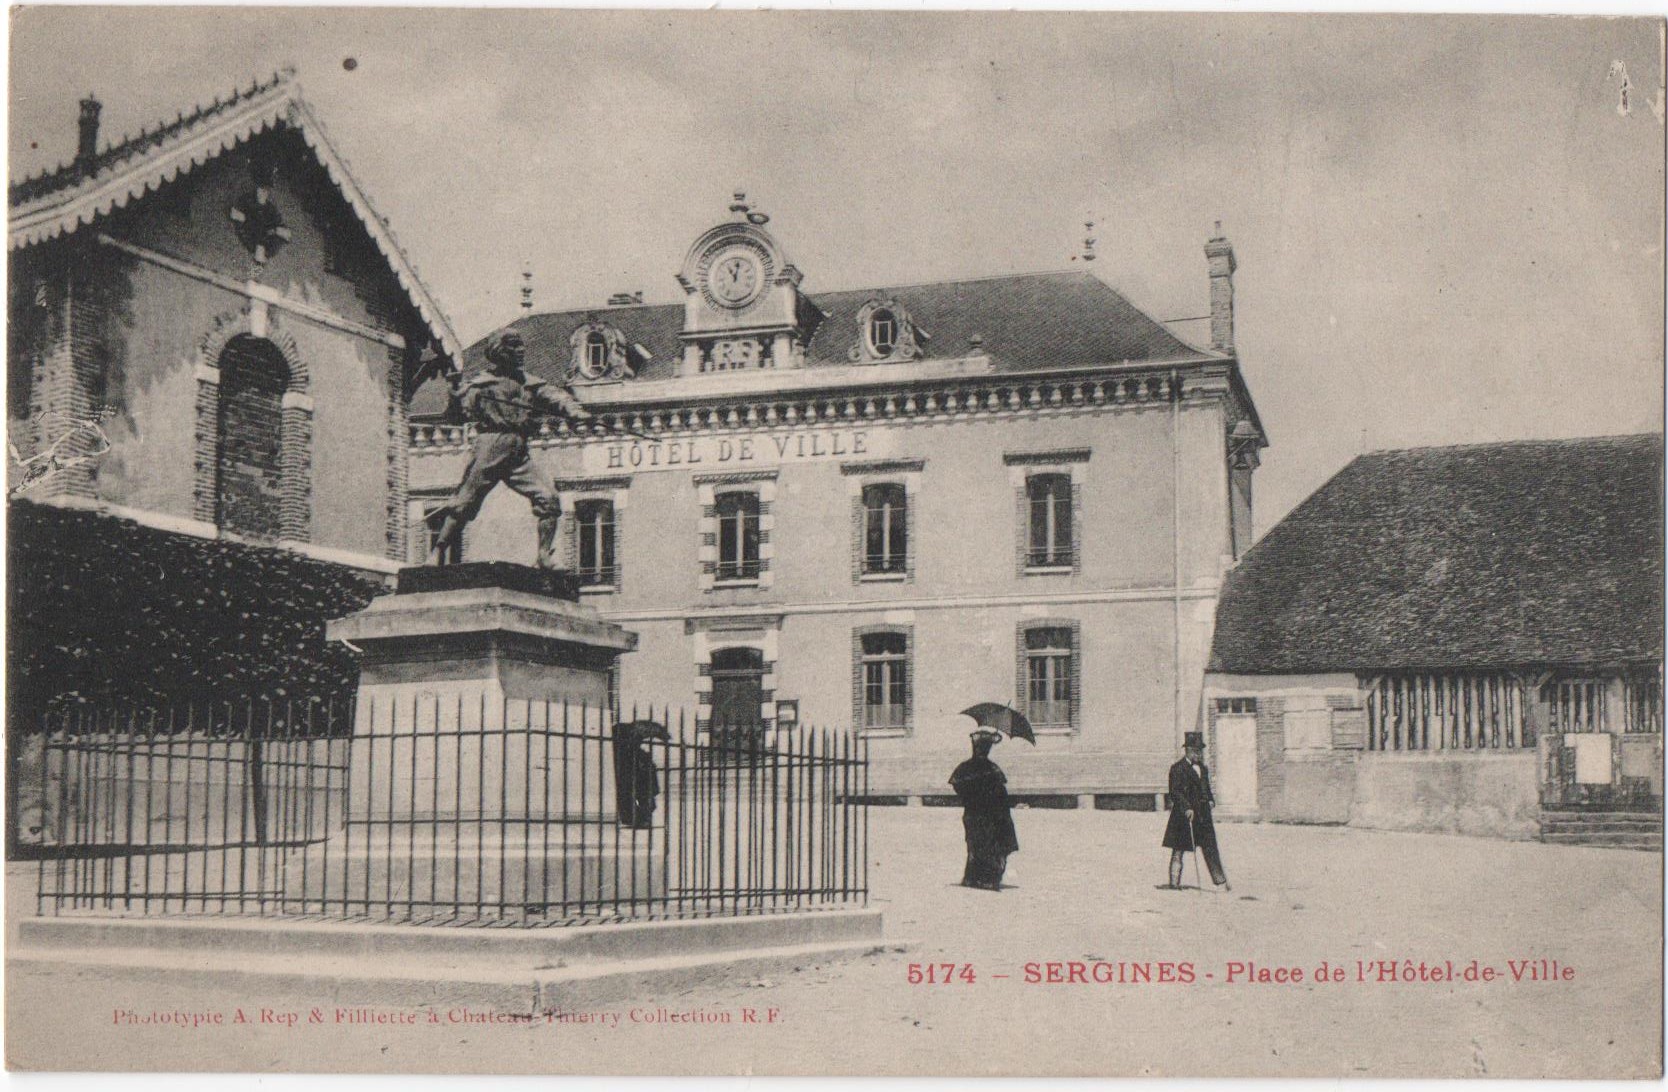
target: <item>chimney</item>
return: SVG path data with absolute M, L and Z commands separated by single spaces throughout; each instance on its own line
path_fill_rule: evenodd
M 1234 323 L 1233 278 L 1237 265 L 1232 246 L 1222 233 L 1221 221 L 1216 221 L 1216 234 L 1205 244 L 1205 253 L 1209 262 L 1211 339 L 1213 349 L 1230 353 L 1234 351 Z
M 80 101 L 79 136 L 76 161 L 82 163 L 90 161 L 96 152 L 101 104 L 90 92 L 88 96 Z

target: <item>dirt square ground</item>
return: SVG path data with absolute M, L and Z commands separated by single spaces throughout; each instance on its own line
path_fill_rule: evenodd
M 885 910 L 888 937 L 918 942 L 909 952 L 889 945 L 864 958 L 612 1005 L 599 1022 L 497 1026 L 440 1022 L 408 1028 L 230 1026 L 201 1029 L 114 1026 L 113 1010 L 341 1003 L 341 998 L 261 998 L 103 980 L 95 973 L 9 975 L 7 1055 L 13 1067 L 87 1068 L 609 1073 L 994 1074 L 1205 1076 L 1651 1077 L 1662 1072 L 1662 857 L 1656 853 L 1311 827 L 1223 824 L 1220 834 L 1233 891 L 1163 890 L 1162 816 L 1086 811 L 1017 811 L 1021 848 L 1001 894 L 962 889 L 960 812 L 948 809 L 875 809 L 871 840 L 873 904 Z M 12 866 L 8 913 L 26 912 L 27 870 Z M 910 965 L 953 966 L 950 982 L 911 984 Z M 1252 981 L 1251 965 L 1277 979 L 1301 969 L 1304 981 Z M 1323 960 L 1343 981 L 1314 981 Z

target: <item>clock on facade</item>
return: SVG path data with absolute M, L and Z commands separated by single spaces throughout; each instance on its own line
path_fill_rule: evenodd
M 739 308 L 754 300 L 762 289 L 763 277 L 759 262 L 749 250 L 733 247 L 718 254 L 709 267 L 708 288 L 715 300 L 724 307 Z

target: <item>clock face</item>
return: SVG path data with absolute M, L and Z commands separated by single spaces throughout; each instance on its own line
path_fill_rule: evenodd
M 718 255 L 710 268 L 709 279 L 710 291 L 719 303 L 728 307 L 740 307 L 755 298 L 762 286 L 762 276 L 758 261 L 745 250 L 729 250 Z

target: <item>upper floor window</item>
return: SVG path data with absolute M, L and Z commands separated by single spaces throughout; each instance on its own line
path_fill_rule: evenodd
M 760 574 L 760 497 L 756 491 L 739 491 L 720 494 L 716 497 L 717 531 L 717 564 L 715 576 L 717 580 L 756 580 Z
M 905 729 L 909 723 L 909 661 L 908 636 L 905 632 L 888 631 L 863 634 L 859 639 L 860 726 L 864 729 Z
M 853 363 L 896 362 L 912 361 L 922 357 L 930 335 L 918 325 L 908 311 L 899 301 L 889 298 L 873 298 L 857 310 L 855 336 L 847 356 Z
M 898 334 L 897 319 L 891 310 L 882 309 L 874 312 L 869 319 L 868 333 L 870 349 L 877 358 L 891 357 L 897 346 Z
M 608 340 L 602 332 L 592 331 L 586 335 L 583 351 L 582 371 L 587 377 L 594 378 L 601 376 L 608 366 Z
M 1074 725 L 1073 692 L 1077 671 L 1075 642 L 1073 628 L 1063 625 L 1040 625 L 1024 630 L 1022 691 L 1027 717 L 1035 727 L 1070 728 Z
M 904 485 L 895 482 L 865 485 L 862 491 L 864 514 L 864 549 L 862 570 L 864 574 L 900 574 L 906 572 L 908 541 L 907 494 Z
M 1032 474 L 1027 480 L 1027 494 L 1029 521 L 1026 561 L 1028 567 L 1063 567 L 1072 565 L 1075 558 L 1072 481 L 1069 474 L 1061 473 Z
M 593 320 L 577 326 L 570 332 L 567 378 L 594 381 L 624 380 L 633 378 L 646 356 L 646 351 L 628 341 L 618 328 L 607 322 Z
M 576 534 L 576 572 L 581 586 L 610 587 L 617 583 L 615 506 L 611 500 L 588 499 L 577 502 L 574 511 Z

